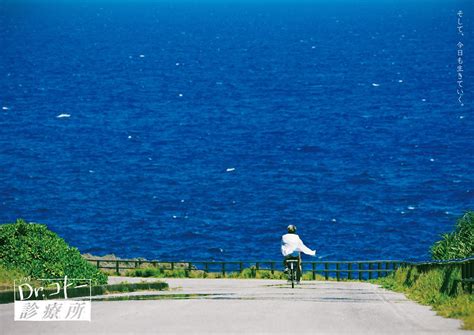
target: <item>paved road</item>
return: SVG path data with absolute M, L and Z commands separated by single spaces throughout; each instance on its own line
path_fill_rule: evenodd
M 160 293 L 156 300 L 94 301 L 92 307 L 92 322 L 13 322 L 13 304 L 0 305 L 0 333 L 5 334 L 208 334 L 289 334 L 293 333 L 308 334 L 474 334 L 473 332 L 459 330 L 460 322 L 453 319 L 447 319 L 437 316 L 428 307 L 419 305 L 408 300 L 401 294 L 390 292 L 368 283 L 332 282 L 306 282 L 292 290 L 284 281 L 268 280 L 207 279 L 166 279 L 172 290 Z M 110 280 L 114 282 L 124 280 L 117 277 Z M 157 294 L 151 292 L 134 294 Z

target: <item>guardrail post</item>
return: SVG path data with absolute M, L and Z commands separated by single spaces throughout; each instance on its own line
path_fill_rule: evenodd
M 471 279 L 474 275 L 473 266 L 474 268 L 474 261 L 470 260 L 467 260 L 461 264 L 461 280 L 467 279 Z M 466 287 L 469 294 L 472 294 L 472 282 L 462 282 L 462 290 L 466 290 Z
M 352 278 L 352 263 L 349 263 L 348 266 L 348 279 L 351 280 Z
M 385 262 L 385 271 L 386 269 L 385 274 L 385 276 L 387 276 L 389 272 L 388 270 L 390 269 L 390 264 L 389 262 Z
M 313 262 L 312 265 L 312 279 L 315 280 L 316 278 L 316 263 Z
M 100 269 L 100 260 L 97 260 L 96 263 L 97 269 Z
M 120 261 L 116 260 L 116 274 L 119 275 L 120 275 L 119 268 L 119 262 Z
M 468 269 L 468 262 L 464 262 L 461 264 L 461 287 L 462 291 L 464 291 L 466 286 L 464 282 L 462 282 L 462 280 L 468 277 L 467 275 Z
M 204 268 L 205 273 L 208 273 L 209 271 L 208 267 L 208 263 L 206 261 L 204 264 L 205 270 Z
M 339 273 L 340 269 L 340 264 L 338 263 L 336 263 L 336 275 L 337 281 L 340 281 L 340 271 Z
M 324 264 L 325 274 L 325 280 L 328 280 L 328 275 L 329 277 L 328 270 L 328 263 L 325 262 Z
M 188 262 L 187 272 L 185 269 L 185 274 L 188 278 L 189 276 L 189 275 L 192 269 L 192 263 L 190 262 Z
M 362 280 L 362 270 L 361 272 L 362 268 L 362 263 L 358 263 L 358 279 L 361 280 Z
M 271 261 L 273 262 L 270 262 L 271 270 L 271 271 L 272 276 L 274 274 L 275 262 Z
M 467 262 L 468 268 L 468 272 L 469 278 L 470 278 L 474 277 L 474 260 L 470 260 Z M 468 283 L 469 287 L 469 293 L 472 294 L 472 289 L 473 283 L 471 282 Z
M 373 266 L 372 268 L 372 263 L 368 263 L 368 279 L 371 280 L 372 278 L 372 270 Z
M 173 262 L 171 262 L 171 270 L 174 270 L 175 266 L 175 263 Z
M 239 265 L 239 273 L 242 273 L 243 269 L 243 262 L 240 262 Z
M 222 262 L 222 274 L 224 278 L 226 274 L 225 271 L 225 262 Z
M 259 262 L 256 262 L 256 271 L 259 271 L 260 270 L 260 266 Z
M 380 265 L 382 265 L 379 261 L 377 264 L 377 271 L 378 269 L 377 274 L 377 278 L 380 278 L 381 276 L 381 271 L 380 271 L 382 266 Z

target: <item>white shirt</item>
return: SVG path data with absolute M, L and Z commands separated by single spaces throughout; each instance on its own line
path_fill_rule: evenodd
M 283 256 L 287 256 L 293 253 L 294 252 L 303 252 L 303 253 L 308 255 L 315 256 L 316 251 L 312 250 L 305 246 L 301 239 L 300 238 L 297 234 L 291 234 L 289 233 L 282 236 L 281 245 L 281 251 L 283 255 Z

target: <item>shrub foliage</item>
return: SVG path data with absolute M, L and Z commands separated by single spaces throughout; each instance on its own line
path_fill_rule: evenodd
M 468 211 L 458 220 L 455 229 L 452 233 L 443 234 L 441 240 L 437 242 L 431 247 L 430 252 L 433 259 L 438 260 L 443 260 L 470 257 L 474 255 L 474 212 Z
M 83 259 L 77 248 L 71 247 L 61 238 L 56 234 L 48 229 L 45 225 L 33 223 L 28 223 L 20 219 L 13 224 L 4 224 L 0 225 L 0 264 L 8 268 L 18 269 L 24 272 L 33 278 L 43 279 L 56 278 L 61 278 L 66 275 L 70 278 L 91 279 L 94 284 L 103 284 L 107 283 L 107 276 L 103 273 L 97 270 L 94 266 Z

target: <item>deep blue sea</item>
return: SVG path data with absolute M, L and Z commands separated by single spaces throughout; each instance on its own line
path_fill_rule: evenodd
M 295 224 L 304 242 L 326 260 L 398 259 L 421 260 L 429 258 L 428 250 L 441 234 L 452 230 L 457 219 L 468 209 L 474 209 L 474 37 L 474 5 L 469 1 L 405 1 L 339 2 L 190 2 L 158 3 L 148 2 L 0 1 L 0 222 L 12 222 L 18 218 L 45 224 L 82 252 L 166 260 L 219 260 L 280 259 L 280 238 L 288 224 Z M 457 101 L 457 42 L 464 43 L 464 107 Z M 464 37 L 457 33 L 457 10 L 463 10 Z

